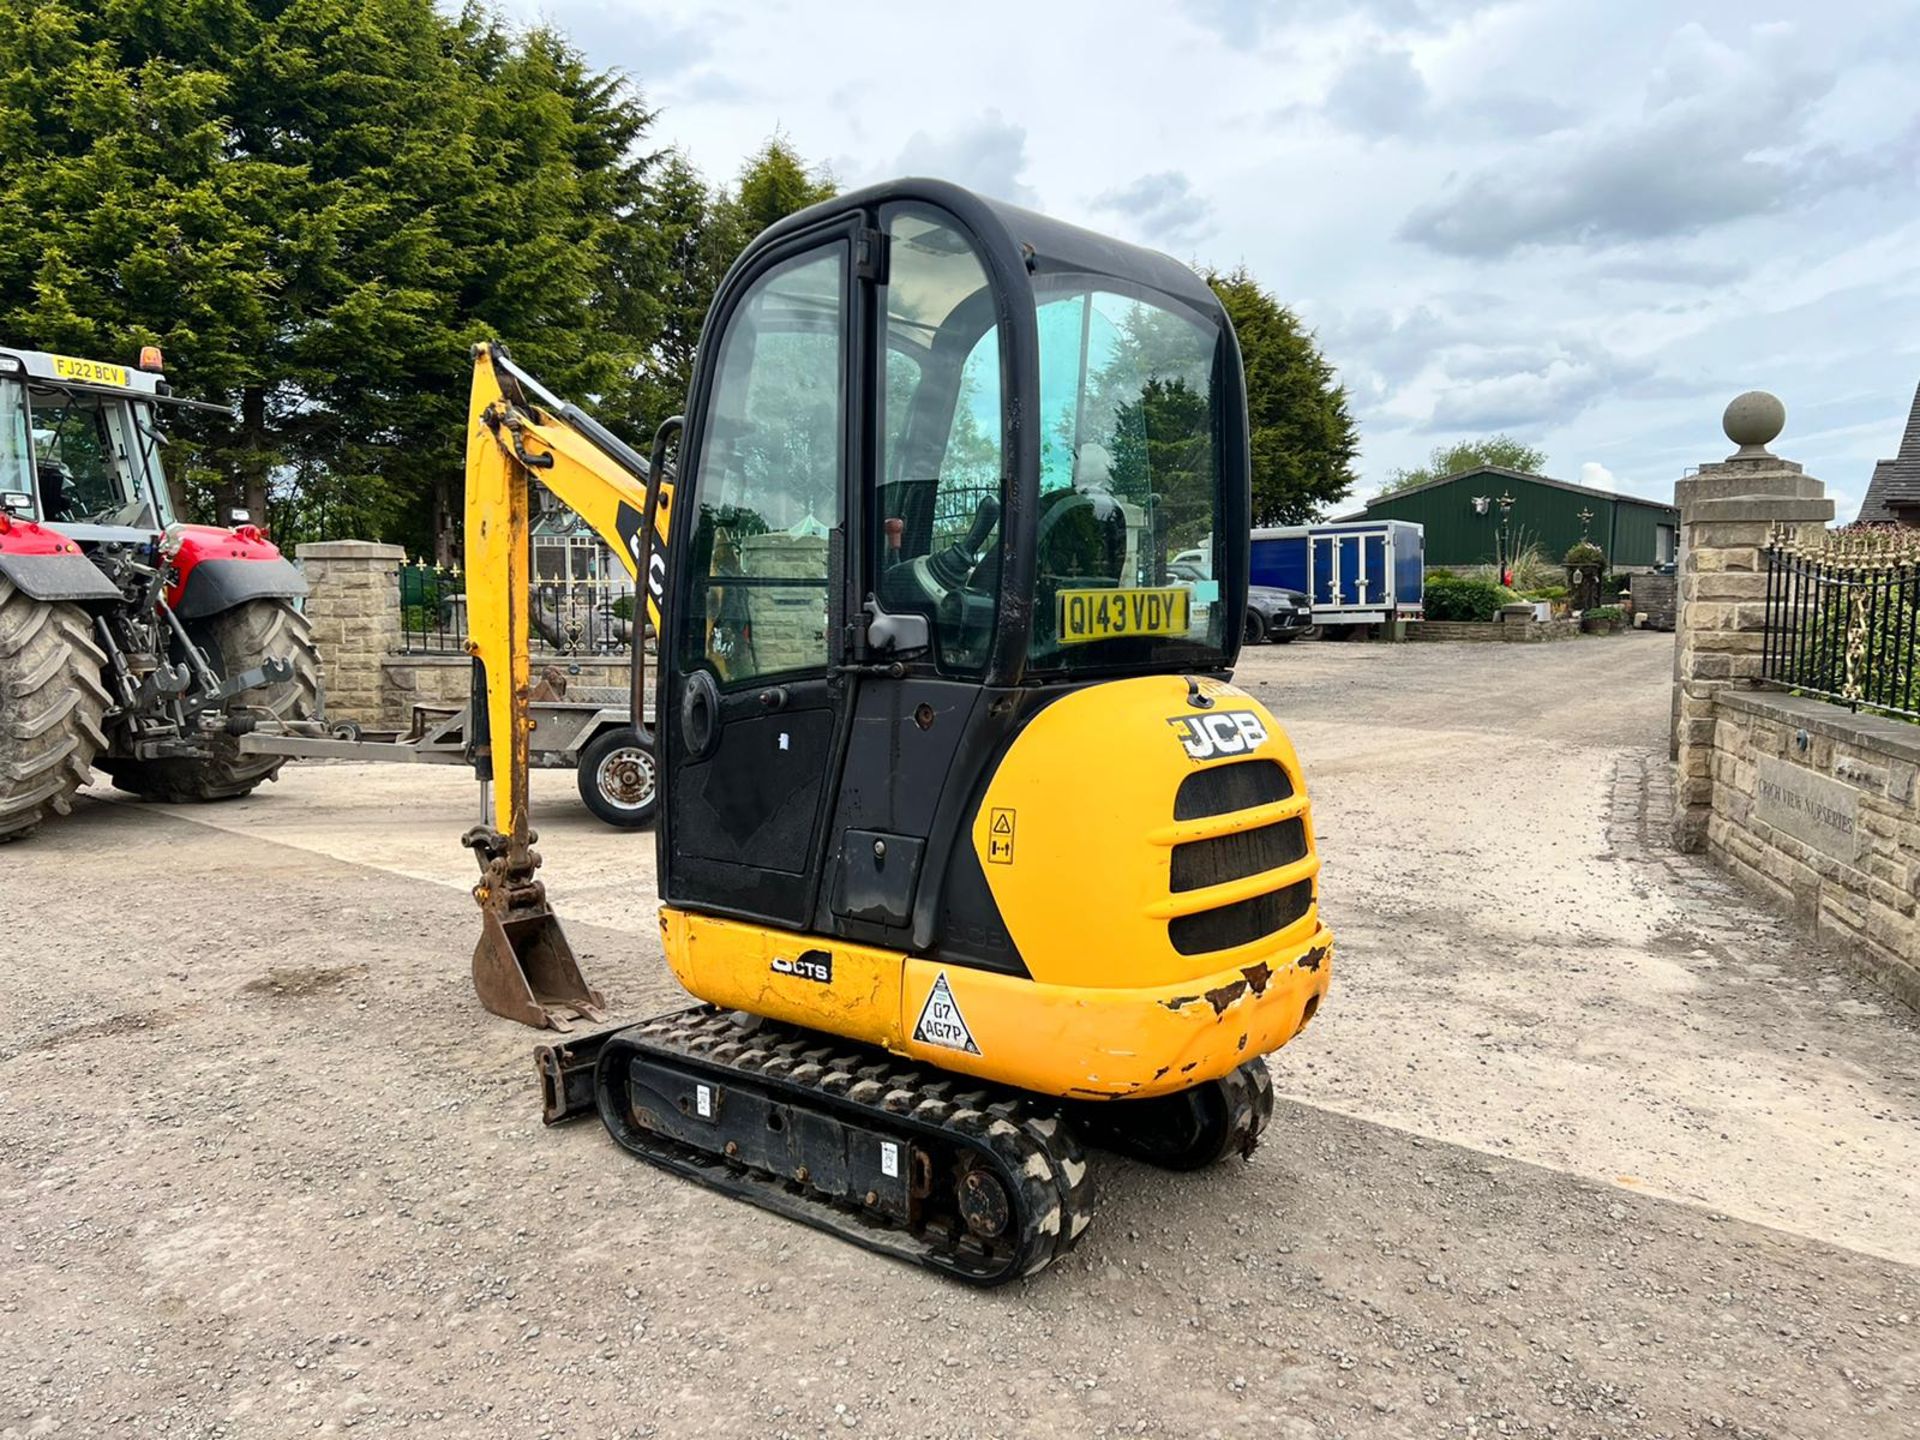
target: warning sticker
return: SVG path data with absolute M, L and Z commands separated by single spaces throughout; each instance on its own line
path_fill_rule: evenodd
M 981 1053 L 954 998 L 945 973 L 940 972 L 923 1007 L 913 1033 L 913 1038 L 920 1042 L 975 1054 Z
M 990 813 L 988 863 L 1009 864 L 1013 863 L 1015 831 L 1015 810 L 1010 807 L 996 807 Z

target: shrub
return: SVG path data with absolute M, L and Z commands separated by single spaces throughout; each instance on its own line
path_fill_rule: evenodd
M 1430 575 L 1425 597 L 1425 614 L 1430 620 L 1488 622 L 1497 616 L 1501 607 L 1521 598 L 1514 591 L 1489 581 L 1453 578 L 1433 579 Z
M 1549 564 L 1538 542 L 1528 542 L 1518 546 L 1510 562 L 1516 590 L 1525 591 L 1552 585 L 1564 578 L 1562 567 Z M 1498 565 L 1489 563 L 1473 567 L 1468 577 L 1499 585 L 1501 577 Z
M 1623 616 L 1623 611 L 1619 606 L 1604 605 L 1591 608 L 1582 613 L 1585 618 L 1600 620 L 1620 620 Z
M 1425 573 L 1428 582 L 1439 580 L 1446 581 L 1458 578 L 1452 569 L 1444 567 L 1436 567 L 1428 569 Z
M 1538 601 L 1555 601 L 1568 599 L 1569 591 L 1564 585 L 1550 585 L 1523 591 L 1523 598 Z
M 1564 564 L 1569 568 L 1576 568 L 1600 565 L 1604 563 L 1605 557 L 1603 550 L 1597 544 L 1584 540 L 1577 543 L 1566 552 Z

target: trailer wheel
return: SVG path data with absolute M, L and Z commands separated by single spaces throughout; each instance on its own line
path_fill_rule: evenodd
M 0 844 L 26 837 L 47 817 L 69 813 L 73 792 L 90 781 L 93 758 L 106 746 L 102 719 L 110 701 L 101 679 L 107 662 L 93 638 L 88 614 L 75 605 L 34 600 L 0 575 Z
M 245 602 L 212 618 L 207 624 L 209 658 L 224 677 L 258 666 L 270 657 L 291 660 L 294 674 L 285 681 L 246 692 L 231 701 L 230 709 L 285 721 L 308 720 L 321 713 L 320 664 L 307 619 L 284 600 L 264 599 Z M 150 800 L 172 803 L 206 802 L 245 796 L 265 780 L 275 779 L 285 759 L 241 754 L 236 738 L 222 734 L 210 737 L 205 756 L 145 760 L 110 757 L 99 761 L 117 787 Z
M 640 828 L 650 823 L 658 806 L 659 780 L 657 759 L 633 728 L 624 726 L 601 731 L 580 753 L 576 775 L 581 799 L 598 819 L 617 828 Z

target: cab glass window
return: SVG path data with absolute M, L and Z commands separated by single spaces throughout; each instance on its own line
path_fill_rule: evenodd
M 31 395 L 31 418 L 35 484 L 43 520 L 144 526 L 157 523 L 142 480 L 146 463 L 141 444 L 153 444 L 132 426 L 126 402 L 110 396 L 45 389 Z
M 1216 382 L 1223 340 L 1218 323 L 1166 295 L 1099 277 L 1053 275 L 1036 280 L 1039 331 L 1041 470 L 1035 537 L 1036 588 L 1030 658 L 1038 668 L 1087 668 L 1124 664 L 1218 664 L 1224 646 L 1217 566 L 1176 563 L 1196 551 L 1213 560 L 1221 523 L 1220 385 Z
M 38 503 L 38 490 L 26 411 L 24 389 L 18 381 L 0 379 L 0 495 L 28 497 L 25 508 L 34 511 Z
M 844 384 L 845 246 L 835 245 L 784 263 L 757 279 L 727 323 L 698 458 L 688 600 L 680 642 L 686 663 L 711 668 L 724 685 L 748 683 L 769 674 L 823 669 L 827 664 L 831 533 L 841 528 L 845 401 Z
M 880 451 L 869 554 L 876 598 L 886 611 L 927 615 L 940 667 L 950 673 L 976 672 L 983 664 L 995 625 L 1000 513 L 1004 498 L 1003 430 L 999 330 L 987 277 L 967 237 L 940 213 L 917 206 L 893 206 L 882 216 L 890 239 L 885 300 L 887 358 L 879 427 Z

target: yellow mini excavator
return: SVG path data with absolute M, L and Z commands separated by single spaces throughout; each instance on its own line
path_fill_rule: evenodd
M 488 353 L 477 366 L 469 465 L 498 472 L 469 515 L 470 541 L 523 553 L 527 475 L 615 467 L 645 481 L 630 533 L 658 634 L 659 932 L 672 971 L 701 1004 L 541 1049 L 548 1119 L 596 1111 L 620 1146 L 652 1164 L 875 1249 L 981 1284 L 1035 1272 L 1073 1244 L 1093 1213 L 1082 1142 L 1180 1169 L 1251 1151 L 1273 1108 L 1265 1057 L 1309 1022 L 1330 981 L 1332 939 L 1318 917 L 1318 858 L 1298 759 L 1271 713 L 1231 682 L 1248 586 L 1249 452 L 1243 375 L 1232 327 L 1208 285 L 1174 260 L 929 180 L 852 192 L 779 222 L 748 247 L 720 288 L 707 321 L 672 474 L 664 462 L 678 419 L 660 427 L 649 462 L 568 422 L 557 404 L 505 389 Z M 525 625 L 474 615 L 502 783 L 495 830 L 472 837 L 491 867 L 480 889 L 494 960 L 526 976 L 564 959 L 558 990 L 589 995 L 533 875 L 524 784 Z

